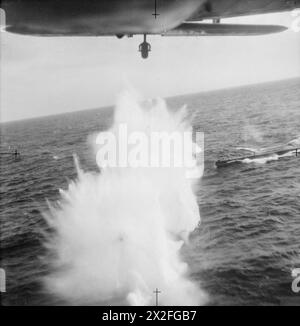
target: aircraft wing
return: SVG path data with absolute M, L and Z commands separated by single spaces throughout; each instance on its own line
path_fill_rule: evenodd
M 164 36 L 242 36 L 261 35 L 274 33 L 281 32 L 287 29 L 287 28 L 283 26 L 273 25 L 258 25 L 236 24 L 222 24 L 218 23 L 216 24 L 208 23 L 210 24 L 200 23 L 195 23 L 184 23 L 176 28 L 166 32 L 161 35 Z

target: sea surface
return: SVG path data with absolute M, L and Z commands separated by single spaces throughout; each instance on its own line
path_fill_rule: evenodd
M 249 161 L 217 169 L 214 164 L 217 160 L 239 156 L 242 146 L 258 150 L 284 145 L 300 138 L 300 78 L 277 82 L 178 97 L 166 100 L 171 108 L 179 108 L 186 103 L 193 118 L 194 129 L 205 133 L 205 173 L 195 188 L 201 216 L 201 224 L 191 235 L 189 244 L 183 248 L 182 255 L 190 266 L 191 276 L 208 295 L 210 305 L 273 305 L 300 304 L 300 294 L 292 292 L 292 270 L 300 267 L 300 156 L 292 155 L 263 162 Z M 59 189 L 66 189 L 70 180 L 77 178 L 73 155 L 77 153 L 83 170 L 98 170 L 88 140 L 90 134 L 106 129 L 113 121 L 113 108 L 104 108 L 1 124 L 0 189 L 1 265 L 6 270 L 7 288 L 1 299 L 3 305 L 33 305 L 62 304 L 43 289 L 41 280 L 49 271 L 49 266 L 41 257 L 45 255 L 44 239 L 41 231 L 47 228 L 42 212 L 48 209 L 47 201 L 54 202 L 60 198 Z M 17 148 L 21 154 L 19 159 L 15 159 L 11 153 Z

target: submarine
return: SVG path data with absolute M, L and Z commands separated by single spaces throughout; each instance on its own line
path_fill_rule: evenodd
M 224 160 L 217 160 L 215 164 L 217 168 L 225 167 L 229 165 L 236 164 L 240 164 L 244 162 L 244 160 L 248 159 L 252 160 L 256 159 L 260 159 L 269 158 L 275 155 L 279 157 L 288 154 L 288 153 L 295 154 L 295 156 L 300 156 L 300 147 L 287 147 L 289 148 L 284 148 L 277 150 L 270 150 L 256 153 L 254 152 L 250 155 L 235 158 Z

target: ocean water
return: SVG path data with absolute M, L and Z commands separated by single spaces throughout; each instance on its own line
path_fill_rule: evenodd
M 167 101 L 170 108 L 179 108 L 186 103 L 193 118 L 194 129 L 205 133 L 205 170 L 203 178 L 197 184 L 196 193 L 201 215 L 201 225 L 191 234 L 189 244 L 182 249 L 183 259 L 190 265 L 191 276 L 209 296 L 209 305 L 273 305 L 300 304 L 300 294 L 292 291 L 292 268 L 300 268 L 300 156 L 289 156 L 265 162 L 248 162 L 219 169 L 215 167 L 215 160 L 237 156 L 241 146 L 258 150 L 284 145 L 293 140 L 300 141 L 300 79 L 284 81 L 172 98 Z M 45 254 L 43 231 L 48 227 L 41 213 L 48 209 L 47 200 L 54 202 L 59 199 L 59 188 L 66 189 L 70 180 L 77 178 L 73 155 L 77 153 L 83 170 L 97 170 L 95 158 L 88 141 L 88 135 L 108 128 L 113 121 L 113 108 L 106 108 L 1 124 L 0 189 L 1 247 L 1 267 L 6 269 L 7 291 L 1 298 L 3 305 L 30 305 L 63 304 L 63 302 L 47 293 L 41 281 L 51 268 L 43 258 Z M 18 160 L 8 153 L 17 147 L 22 157 Z

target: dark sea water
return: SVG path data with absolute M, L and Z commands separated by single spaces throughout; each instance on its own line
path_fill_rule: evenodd
M 180 97 L 168 100 L 169 107 L 177 108 L 186 103 L 194 118 L 193 123 L 196 130 L 205 132 L 205 173 L 196 190 L 202 222 L 191 236 L 190 244 L 184 248 L 183 254 L 191 269 L 192 278 L 209 294 L 209 305 L 273 305 L 300 304 L 300 294 L 293 293 L 291 286 L 293 279 L 291 274 L 292 268 L 300 268 L 300 157 L 291 156 L 263 163 L 252 162 L 216 169 L 214 164 L 217 159 L 234 156 L 239 153 L 238 147 L 249 147 L 259 149 L 285 144 L 300 136 L 300 79 L 278 82 Z M 2 297 L 2 305 L 30 305 L 61 304 L 42 288 L 41 278 L 49 272 L 48 263 L 40 258 L 45 254 L 42 231 L 47 228 L 41 212 L 47 209 L 46 199 L 52 202 L 59 199 L 59 188 L 66 189 L 70 180 L 76 177 L 73 154 L 78 154 L 83 170 L 93 170 L 97 167 L 87 139 L 90 134 L 107 128 L 112 122 L 113 109 L 90 110 L 30 120 L 1 124 L 1 154 L 17 148 L 21 153 L 21 160 L 16 160 L 10 155 L 0 154 L 0 169 L 1 267 L 5 267 L 7 279 L 7 291 Z

